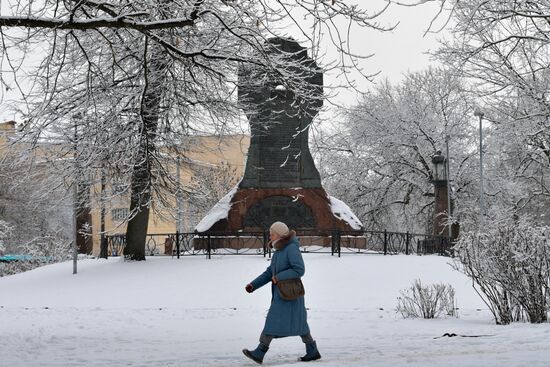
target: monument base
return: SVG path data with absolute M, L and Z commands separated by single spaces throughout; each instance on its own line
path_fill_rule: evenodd
M 342 202 L 336 209 L 333 200 L 327 194 L 323 188 L 243 188 L 237 190 L 231 199 L 227 218 L 221 219 L 209 227 L 208 231 L 220 232 L 235 231 L 263 231 L 269 228 L 274 221 L 281 221 L 286 223 L 291 229 L 302 230 L 328 231 L 333 230 L 350 231 L 361 229 L 361 225 L 359 221 L 348 222 L 350 215 L 342 212 Z M 344 204 L 345 209 L 351 213 L 351 217 L 355 217 Z

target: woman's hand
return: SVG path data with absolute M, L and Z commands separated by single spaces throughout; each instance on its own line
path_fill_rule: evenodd
M 252 293 L 254 289 L 253 285 L 249 283 L 249 285 L 248 283 L 245 287 L 245 289 L 248 293 Z
M 278 281 L 275 275 L 273 276 L 272 277 L 272 282 L 273 284 L 277 284 Z

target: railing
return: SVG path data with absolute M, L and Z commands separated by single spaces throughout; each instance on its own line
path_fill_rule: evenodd
M 453 243 L 449 237 L 410 233 L 381 231 L 347 231 L 333 230 L 329 231 L 311 230 L 298 230 L 297 234 L 301 243 L 301 252 L 306 253 L 329 253 L 333 255 L 371 253 L 382 254 L 437 254 L 451 256 Z M 195 255 L 203 255 L 210 259 L 212 255 L 256 255 L 271 256 L 271 250 L 268 246 L 269 232 L 227 232 L 218 232 L 188 233 L 148 234 L 146 240 L 146 255 L 156 255 L 163 254 L 175 257 Z M 101 245 L 101 257 L 122 255 L 126 242 L 125 235 L 121 234 L 106 236 L 106 240 Z

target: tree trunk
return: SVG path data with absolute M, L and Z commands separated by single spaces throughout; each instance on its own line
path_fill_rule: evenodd
M 153 179 L 152 170 L 156 148 L 155 142 L 160 115 L 161 101 L 165 85 L 169 59 L 160 45 L 154 43 L 151 48 L 150 60 L 145 60 L 145 82 L 144 91 L 141 103 L 141 110 L 142 130 L 140 136 L 139 147 L 134 166 L 131 182 L 131 199 L 130 208 L 131 218 L 128 223 L 126 234 L 126 245 L 124 249 L 124 254 L 127 259 L 140 261 L 145 259 L 145 250 L 150 208 L 152 195 L 152 183 Z
M 126 234 L 126 245 L 124 249 L 124 254 L 126 258 L 140 261 L 145 259 L 145 249 L 150 207 L 151 191 L 151 175 L 149 155 L 147 154 L 147 150 L 153 147 L 153 142 L 143 138 L 143 133 L 137 158 L 137 162 L 134 167 L 131 184 L 131 193 L 130 212 L 132 216 L 128 223 Z

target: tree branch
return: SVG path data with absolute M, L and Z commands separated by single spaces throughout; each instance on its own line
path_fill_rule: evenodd
M 18 17 L 14 17 L 10 16 L 0 17 L 0 27 L 14 27 L 33 28 L 56 29 L 79 30 L 88 30 L 100 28 L 111 28 L 118 29 L 122 28 L 142 31 L 161 30 L 193 26 L 196 19 L 203 14 L 193 12 L 193 17 L 186 19 L 171 19 L 155 21 L 138 21 L 130 19 L 126 16 L 122 16 L 111 18 L 97 18 L 86 20 L 75 20 L 56 18 Z

